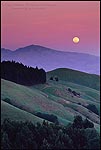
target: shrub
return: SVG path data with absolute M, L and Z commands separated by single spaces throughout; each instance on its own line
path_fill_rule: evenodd
M 72 91 L 73 95 L 76 96 L 77 96 L 77 93 L 74 91 Z
M 53 77 L 50 77 L 50 80 L 53 80 Z
M 58 81 L 59 81 L 58 77 L 55 77 L 55 80 Z
M 82 128 L 83 124 L 83 121 L 81 116 L 75 116 L 73 124 L 73 128 Z
M 6 102 L 10 104 L 11 104 L 11 100 L 9 98 L 6 98 L 2 100 Z
M 94 104 L 90 104 L 87 106 L 85 107 L 90 110 L 96 114 L 99 115 L 99 113 L 95 105 Z
M 56 116 L 52 114 L 47 114 L 39 112 L 38 111 L 35 115 L 42 118 L 57 124 L 59 124 L 57 116 Z
M 86 118 L 83 122 L 83 126 L 85 129 L 88 128 L 93 128 L 94 126 L 95 125 Z
M 73 92 L 72 91 L 69 87 L 68 90 L 69 92 Z
M 78 103 L 78 105 L 81 105 L 81 103 Z

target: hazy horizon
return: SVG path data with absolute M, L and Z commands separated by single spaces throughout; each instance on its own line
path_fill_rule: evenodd
M 79 53 L 84 54 L 95 56 L 100 57 L 100 56 L 88 53 L 84 52 L 80 52 L 70 51 L 69 50 L 65 51 L 51 48 L 50 47 L 46 47 L 42 45 L 32 44 L 28 45 L 27 45 L 19 47 L 15 49 L 5 48 L 6 47 L 1 47 L 2 50 L 3 48 L 6 49 L 13 51 L 15 51 L 21 48 L 27 47 L 33 45 L 34 46 L 38 46 L 43 47 L 54 50 L 55 51 L 66 52 L 73 53 L 77 53 L 81 54 Z

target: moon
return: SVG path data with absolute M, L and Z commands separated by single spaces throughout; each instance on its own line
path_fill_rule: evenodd
M 73 40 L 74 43 L 77 43 L 81 40 L 77 37 L 74 37 Z

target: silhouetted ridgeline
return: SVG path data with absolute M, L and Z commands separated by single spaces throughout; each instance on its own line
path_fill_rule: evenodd
M 14 82 L 19 84 L 26 85 L 31 85 L 35 84 L 44 83 L 46 82 L 46 72 L 42 69 L 34 68 L 27 66 L 29 67 L 22 65 L 24 64 L 13 61 L 11 62 L 12 61 L 3 61 L 1 64 L 1 78 Z

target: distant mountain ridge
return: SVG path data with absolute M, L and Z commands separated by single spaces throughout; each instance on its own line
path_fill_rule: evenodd
M 10 51 L 12 50 L 2 48 L 1 51 L 1 61 L 6 60 L 14 60 L 20 62 L 28 66 L 36 67 L 37 65 L 39 68 L 43 68 L 47 71 L 49 71 L 58 68 L 68 68 L 85 72 L 92 74 L 100 74 L 100 58 L 97 56 L 92 55 L 88 54 L 72 52 L 67 52 L 59 51 L 52 49 L 37 45 L 31 45 L 24 47 L 14 50 L 16 51 Z

